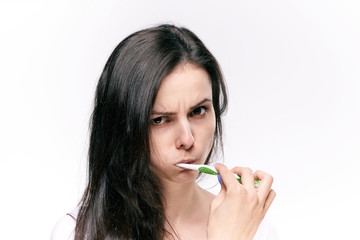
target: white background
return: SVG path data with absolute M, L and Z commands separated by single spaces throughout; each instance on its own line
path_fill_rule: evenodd
M 360 239 L 359 225 L 360 199 L 358 174 L 360 169 L 360 5 L 358 0 L 273 0 L 201 1 L 5 1 L 0 2 L 0 164 L 0 239 L 49 239 L 51 231 L 57 220 L 76 205 L 81 195 L 86 177 L 86 165 L 88 126 L 96 83 L 107 58 L 115 46 L 125 37 L 134 31 L 160 23 L 173 23 L 190 28 L 202 39 L 221 64 L 227 81 L 230 102 L 225 121 L 225 163 L 230 166 L 240 165 L 269 172 L 275 177 L 274 188 L 278 195 L 268 214 L 268 219 L 277 229 L 282 239 Z

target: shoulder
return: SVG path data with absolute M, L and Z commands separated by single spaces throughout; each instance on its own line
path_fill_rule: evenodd
M 60 219 L 59 220 L 54 227 L 51 236 L 51 240 L 73 240 L 75 235 L 76 219 L 77 218 L 78 208 L 75 209 L 75 210 L 70 213 L 67 214 Z

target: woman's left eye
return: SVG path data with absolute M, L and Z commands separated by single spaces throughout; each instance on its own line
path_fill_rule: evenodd
M 199 107 L 198 107 L 194 109 L 191 113 L 192 116 L 200 116 L 205 114 L 207 109 L 207 107 L 203 106 Z

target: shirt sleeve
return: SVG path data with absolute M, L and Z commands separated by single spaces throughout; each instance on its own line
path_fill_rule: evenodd
M 68 214 L 64 216 L 63 216 L 55 225 L 51 235 L 51 240 L 74 240 L 75 232 L 76 221 L 75 221 L 74 217 L 69 214 Z

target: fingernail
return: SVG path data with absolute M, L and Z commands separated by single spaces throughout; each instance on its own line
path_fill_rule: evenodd
M 218 180 L 221 185 L 223 181 L 222 180 L 221 176 L 219 175 L 217 175 Z

